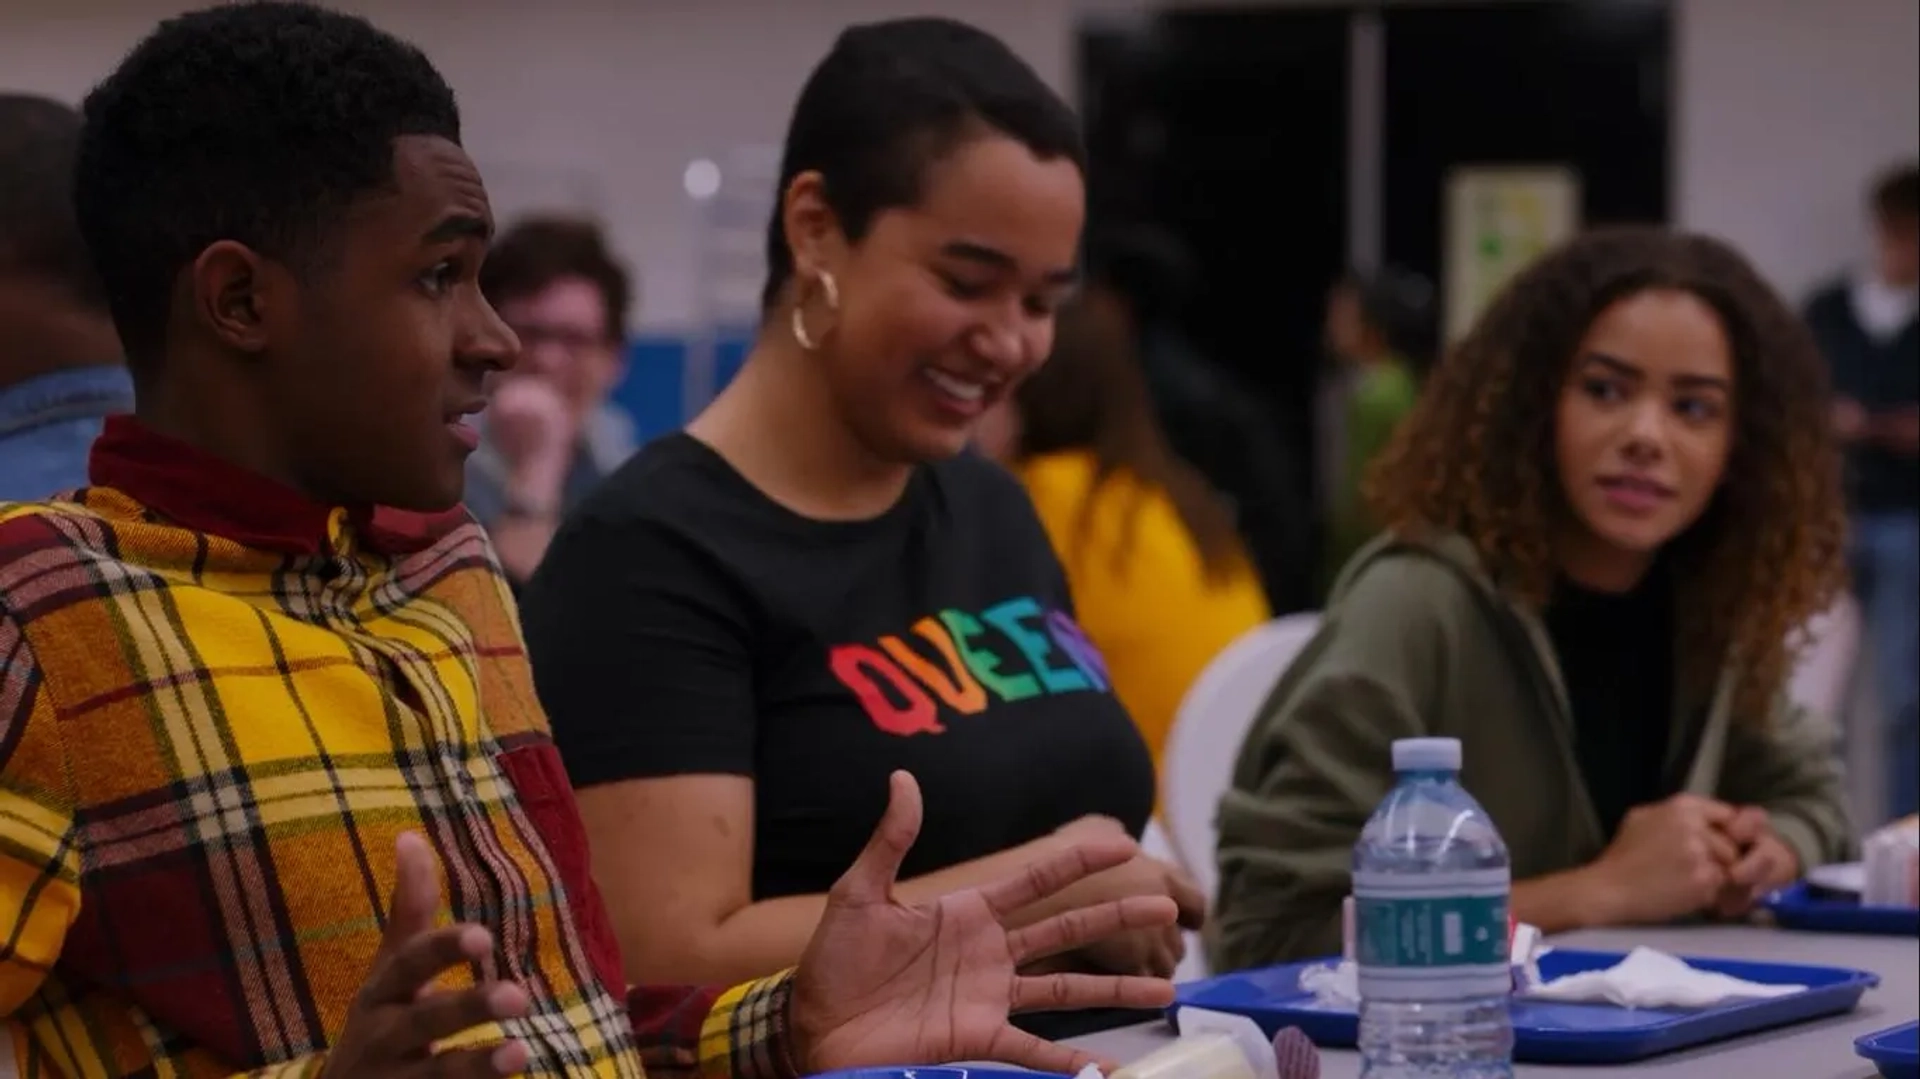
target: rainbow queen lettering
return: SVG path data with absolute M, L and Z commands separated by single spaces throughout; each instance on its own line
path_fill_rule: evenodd
M 950 608 L 916 620 L 907 633 L 882 635 L 875 643 L 846 643 L 828 649 L 831 672 L 852 692 L 877 728 L 898 736 L 944 733 L 941 705 L 962 716 L 978 715 L 996 701 L 1014 702 L 1046 694 L 1107 691 L 1110 685 L 1105 661 L 1073 619 L 1063 611 L 1044 608 L 1030 596 L 1003 601 L 976 614 Z

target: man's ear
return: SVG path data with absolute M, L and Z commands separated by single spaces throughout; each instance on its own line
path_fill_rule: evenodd
M 221 342 L 238 351 L 252 353 L 264 350 L 268 343 L 268 314 L 273 304 L 280 300 L 277 278 L 285 273 L 247 245 L 224 239 L 206 247 L 190 264 L 188 287 L 192 315 Z

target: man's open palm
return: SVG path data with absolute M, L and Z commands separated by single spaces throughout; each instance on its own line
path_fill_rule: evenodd
M 1163 979 L 1082 974 L 1020 975 L 1019 966 L 1122 932 L 1174 924 L 1178 908 L 1166 897 L 1139 896 L 1071 910 L 1016 930 L 1005 927 L 1015 914 L 1086 876 L 1126 862 L 1136 851 L 1128 841 L 1086 843 L 1032 865 L 1013 878 L 918 905 L 904 905 L 892 894 L 897 875 L 921 825 L 922 807 L 918 784 L 904 772 L 892 776 L 889 808 L 866 849 L 830 892 L 827 908 L 798 968 L 793 1006 L 794 1035 L 802 1073 L 865 1066 L 985 1059 L 1049 1071 L 1074 1072 L 1097 1059 L 1014 1029 L 1008 1018 L 1021 1012 L 1099 1008 L 1159 1008 L 1171 1002 L 1172 986 Z

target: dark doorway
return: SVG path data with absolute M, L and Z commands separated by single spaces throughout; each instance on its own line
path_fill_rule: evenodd
M 1144 221 L 1165 226 L 1184 240 L 1200 276 L 1198 294 L 1184 317 L 1192 337 L 1213 361 L 1233 369 L 1287 412 L 1304 405 L 1315 371 L 1325 288 L 1345 262 L 1347 191 L 1348 14 L 1340 9 L 1169 12 L 1127 27 L 1091 27 L 1081 34 L 1080 90 L 1092 162 L 1092 225 Z
M 1565 164 L 1579 172 L 1584 223 L 1665 222 L 1668 211 L 1672 40 L 1670 11 L 1664 0 L 1581 0 L 1565 2 L 1389 7 L 1385 11 L 1384 177 L 1383 242 L 1385 259 L 1440 279 L 1443 192 L 1447 170 L 1462 164 Z
M 1082 33 L 1080 95 L 1089 136 L 1091 233 L 1147 225 L 1172 237 L 1183 250 L 1187 288 L 1134 289 L 1186 297 L 1150 336 L 1149 365 L 1171 442 L 1236 503 L 1242 529 L 1275 609 L 1284 612 L 1310 604 L 1315 540 L 1312 498 L 1312 409 L 1319 373 L 1325 289 L 1346 261 L 1348 24 L 1345 10 L 1264 10 L 1169 13 Z
M 1321 335 L 1327 287 L 1348 263 L 1350 71 L 1353 24 L 1361 10 L 1382 21 L 1381 141 L 1377 153 L 1380 206 L 1358 208 L 1379 215 L 1380 258 L 1441 282 L 1442 202 L 1447 173 L 1456 165 L 1563 164 L 1580 174 L 1583 222 L 1665 221 L 1668 211 L 1672 29 L 1668 0 L 1539 0 L 1501 3 L 1379 3 L 1173 12 L 1084 27 L 1080 35 L 1079 90 L 1091 155 L 1091 228 L 1131 222 L 1161 226 L 1183 241 L 1198 277 L 1196 292 L 1177 320 L 1202 356 L 1231 371 L 1268 412 L 1289 453 L 1289 486 L 1300 493 L 1314 488 L 1313 409 L 1322 370 Z M 1310 522 L 1314 509 L 1303 502 L 1299 520 Z

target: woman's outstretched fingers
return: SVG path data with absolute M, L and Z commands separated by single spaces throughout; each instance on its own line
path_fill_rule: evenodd
M 1064 912 L 1008 934 L 1008 946 L 1016 963 L 1045 958 L 1071 951 L 1122 932 L 1172 926 L 1180 911 L 1174 900 L 1163 896 L 1133 896 L 1087 908 Z
M 1138 853 L 1138 848 L 1130 839 L 1116 838 L 1111 840 L 1091 841 L 1078 843 L 1066 850 L 1031 863 L 1017 874 L 981 888 L 981 894 L 997 917 L 1003 920 L 1021 910 L 1050 897 L 1086 877 L 1126 863 Z
M 1111 1008 L 1130 1009 L 1157 1009 L 1171 1005 L 1174 995 L 1174 985 L 1166 979 L 1134 976 L 1079 974 L 1051 974 L 1016 978 L 1012 987 L 1010 1012 L 1016 1014 L 1040 1011 L 1062 1011 Z

